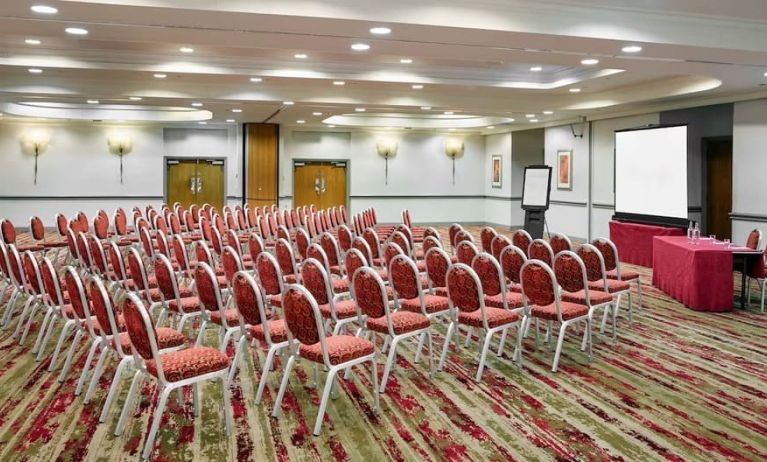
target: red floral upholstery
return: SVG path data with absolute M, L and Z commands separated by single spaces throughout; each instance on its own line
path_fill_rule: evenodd
M 389 334 L 399 335 L 405 333 L 427 328 L 430 326 L 430 320 L 425 316 L 419 313 L 407 311 L 399 311 L 390 314 L 393 331 L 390 334 L 389 330 L 386 316 L 375 318 L 369 317 L 367 321 L 367 329 L 384 334 Z
M 255 233 L 250 233 L 248 236 L 248 247 L 250 256 L 254 259 L 262 252 L 264 251 L 264 246 L 262 241 L 260 237 Z
M 213 272 L 207 264 L 203 263 L 198 263 L 194 270 L 195 287 L 201 302 L 208 311 L 217 312 L 221 309 L 218 302 L 218 296 L 217 292 L 219 291 L 218 282 Z
M 239 320 L 238 313 L 236 309 L 228 309 L 223 311 L 223 316 L 226 320 L 226 326 L 234 326 L 239 325 Z M 210 313 L 210 318 L 213 323 L 222 325 L 222 311 L 214 311 Z
M 4 243 L 9 244 L 15 244 L 16 238 L 16 231 L 14 226 L 12 222 L 8 219 L 4 219 L 0 224 L 0 230 Z
M 458 224 L 454 223 L 449 227 L 448 232 L 450 242 L 451 246 L 455 247 L 456 241 L 456 236 L 458 232 L 462 230 L 462 227 Z
M 359 250 L 355 249 L 350 249 L 346 254 L 344 261 L 345 263 L 346 273 L 350 278 L 353 277 L 357 269 L 361 267 L 366 266 L 366 262 L 364 256 Z
M 329 361 L 333 365 L 345 363 L 374 353 L 375 347 L 373 343 L 364 339 L 355 336 L 345 335 L 326 337 L 326 345 Z M 298 347 L 301 356 L 313 362 L 324 363 L 321 347 L 321 343 L 309 344 L 302 344 Z
M 64 302 L 60 297 L 63 297 L 63 294 L 60 294 L 60 286 L 53 266 L 49 260 L 46 258 L 41 261 L 41 277 L 45 291 L 50 300 L 53 305 L 61 306 Z M 3 274 L 7 272 L 3 255 L 0 254 L 0 263 L 2 263 Z
M 328 263 L 331 266 L 336 266 L 339 264 L 338 257 L 338 247 L 335 239 L 332 234 L 325 232 L 327 233 L 323 233 L 320 239 L 320 244 L 324 251 L 327 257 Z
M 127 254 L 129 271 L 132 280 L 135 286 L 139 290 L 145 290 L 149 288 L 145 286 L 144 275 L 145 275 L 143 263 L 135 249 L 131 249 Z
M 200 300 L 197 296 L 181 297 L 180 300 L 181 304 L 181 308 L 179 311 L 179 306 L 177 300 L 172 299 L 167 302 L 168 308 L 173 311 L 186 313 L 190 313 L 197 312 L 201 310 Z
M 589 282 L 589 290 L 595 290 L 604 291 L 605 285 L 606 281 L 608 291 L 612 294 L 615 293 L 630 290 L 630 285 L 628 282 L 615 280 L 611 279 L 606 279 L 605 281 L 601 280 Z
M 115 243 L 110 243 L 107 248 L 108 254 L 109 259 L 112 270 L 116 279 L 122 281 L 127 279 L 127 275 L 125 272 L 125 268 L 121 253 L 119 251 Z
M 166 379 L 170 382 L 175 382 L 195 377 L 214 372 L 223 370 L 229 367 L 230 361 L 226 354 L 214 348 L 206 347 L 195 347 L 186 349 L 163 354 L 160 357 L 163 373 Z M 156 360 L 148 360 L 145 362 L 147 371 L 154 376 L 158 376 Z
M 462 311 L 468 312 L 477 310 L 480 306 L 480 295 L 481 289 L 478 285 L 474 272 L 470 268 L 461 266 L 454 266 L 448 271 L 447 280 L 448 296 L 452 302 L 453 306 Z
M 125 299 L 123 306 L 123 315 L 125 320 L 127 332 L 129 335 L 131 344 L 137 353 L 146 360 L 150 360 L 153 358 L 150 340 L 150 335 L 156 338 L 155 327 L 150 315 L 143 306 L 139 307 L 135 302 L 142 303 L 141 301 L 130 296 Z M 144 316 L 148 317 L 148 327 L 142 315 L 142 310 Z M 147 329 L 151 329 L 150 333 Z
M 221 255 L 221 260 L 226 278 L 227 281 L 232 281 L 234 277 L 235 273 L 243 269 L 241 261 L 235 250 L 230 247 L 226 247 Z
M 334 293 L 339 294 L 349 292 L 349 284 L 348 280 L 344 279 L 332 279 L 332 288 Z
M 244 274 L 240 273 L 233 278 L 232 289 L 237 308 L 247 324 L 254 325 L 261 324 L 262 321 L 259 306 L 261 302 L 261 295 L 258 288 L 253 280 Z
M 508 309 L 513 309 L 521 307 L 524 305 L 523 300 L 521 293 L 510 291 L 506 293 L 506 300 Z M 503 295 L 504 294 L 500 293 L 495 295 L 489 296 L 485 295 L 485 305 L 491 307 L 501 308 L 505 308 L 503 302 Z
M 293 255 L 292 249 L 288 241 L 284 239 L 278 239 L 275 245 L 274 255 L 284 276 L 287 275 L 291 275 L 295 274 L 295 258 Z
M 461 241 L 456 244 L 456 254 L 458 261 L 462 263 L 470 266 L 474 258 L 478 253 L 477 249 L 471 242 L 467 241 Z
M 487 319 L 488 328 L 493 328 L 499 326 L 514 323 L 520 318 L 518 313 L 500 308 L 489 307 L 485 307 L 484 312 Z M 478 309 L 471 312 L 458 312 L 458 322 L 474 327 L 484 327 L 482 315 L 482 311 Z
M 502 250 L 511 244 L 510 240 L 505 236 L 501 235 L 497 235 L 491 242 L 491 253 L 499 262 Z
M 605 270 L 609 271 L 617 268 L 617 257 L 612 246 L 609 242 L 603 239 L 596 239 L 592 244 L 601 254 L 604 261 Z M 589 267 L 589 263 L 586 263 L 587 267 Z M 580 248 L 579 250 L 579 256 L 580 254 Z
M 520 249 L 527 255 L 527 250 L 530 245 L 532 240 L 530 236 L 526 231 L 522 230 L 517 230 L 512 236 L 512 244 Z
M 391 242 L 397 244 L 402 251 L 407 255 L 409 255 L 410 245 L 406 236 L 402 232 L 396 231 L 391 234 Z
M 97 330 L 106 335 L 112 335 L 115 333 L 109 320 L 109 316 L 108 312 L 111 311 L 113 318 L 117 324 L 117 328 L 120 329 L 118 317 L 112 308 L 113 304 L 106 291 L 102 286 L 93 279 L 89 285 L 88 291 L 90 302 L 90 306 L 97 321 Z M 124 316 L 122 321 L 124 325 Z
M 363 238 L 367 243 L 373 258 L 380 258 L 379 249 L 379 244 L 380 240 L 376 232 L 371 228 L 366 228 L 363 233 Z
M 300 256 L 303 258 L 307 258 L 307 254 L 310 243 L 310 238 L 306 231 L 300 228 L 296 231 L 296 247 Z
M 558 283 L 564 291 L 574 293 L 584 289 L 584 282 L 585 276 L 581 263 L 577 258 L 570 254 L 561 254 L 556 257 L 553 269 L 555 273 Z
M 384 260 L 388 268 L 392 260 L 395 257 L 399 255 L 404 255 L 404 251 L 402 249 L 399 245 L 393 243 L 385 244 L 384 251 Z
M 638 272 L 627 270 L 621 268 L 620 280 L 627 281 L 639 279 L 640 276 Z M 607 271 L 606 275 L 608 279 L 618 279 L 617 269 Z
M 424 307 L 427 314 L 435 313 L 449 309 L 449 304 L 448 299 L 444 296 L 424 294 Z M 420 299 L 417 297 L 415 298 L 399 300 L 399 305 L 402 310 L 413 312 L 421 313 L 422 311 L 420 303 Z
M 587 315 L 589 307 L 584 304 L 561 301 L 559 305 L 561 310 L 562 320 L 567 320 Z M 531 315 L 534 317 L 554 321 L 558 320 L 556 304 L 552 304 L 546 305 L 536 305 L 531 308 Z
M 528 249 L 528 258 L 533 259 L 537 259 L 542 261 L 548 265 L 551 266 L 553 262 L 553 256 L 552 252 L 550 248 L 546 242 L 541 240 L 534 240 L 530 245 Z
M 275 260 L 268 254 L 263 252 L 256 257 L 256 265 L 259 282 L 264 290 L 266 295 L 276 295 L 281 293 L 281 280 L 282 276 Z
M 94 234 L 100 239 L 107 239 L 108 235 L 109 222 L 106 216 L 99 214 L 94 220 Z
M 311 294 L 304 292 L 293 286 L 286 291 L 282 301 L 285 317 L 285 321 L 291 334 L 302 344 L 311 345 L 317 344 L 320 340 L 321 333 L 318 329 L 317 322 L 310 298 Z
M 417 298 L 419 294 L 418 283 L 418 276 L 417 271 L 410 263 L 409 259 L 403 256 L 392 260 L 389 267 L 390 275 L 390 281 L 395 290 L 400 298 L 407 299 L 412 299 Z
M 571 244 L 567 238 L 559 234 L 553 234 L 550 238 L 549 243 L 551 248 L 555 255 L 563 251 L 571 251 Z
M 755 251 L 758 247 L 760 237 L 760 233 L 758 229 L 753 229 L 749 234 L 747 238 L 745 246 Z
M 561 295 L 561 299 L 566 302 L 570 302 L 585 305 L 597 305 L 612 302 L 613 296 L 609 293 L 597 290 L 592 290 L 590 289 L 588 293 L 589 295 L 589 300 L 586 299 L 586 294 L 585 290 L 581 290 L 574 292 L 563 292 Z
M 480 280 L 485 296 L 492 296 L 499 295 L 502 290 L 501 281 L 502 275 L 499 267 L 495 261 L 489 254 L 484 253 L 479 255 L 472 261 L 471 265 L 472 269 L 476 272 Z
M 285 319 L 279 319 L 277 320 L 271 320 L 267 322 L 270 337 L 272 342 L 277 343 L 288 341 Z M 253 326 L 250 331 L 252 336 L 261 341 L 267 341 L 264 332 L 264 324 L 260 323 Z
M 341 250 L 345 252 L 351 249 L 353 237 L 349 228 L 345 225 L 341 225 L 338 229 L 338 242 Z
M 345 300 L 333 302 L 337 319 L 345 319 L 356 316 L 356 301 L 349 299 Z M 330 304 L 319 305 L 319 309 L 322 316 L 327 319 L 332 318 Z
M 354 274 L 354 295 L 361 312 L 371 318 L 379 318 L 385 315 L 385 305 L 387 298 L 386 293 L 382 291 L 382 281 L 374 274 L 373 270 L 364 270 Z
M 39 294 L 41 293 L 41 289 L 40 285 L 38 281 L 38 268 L 34 259 L 28 253 L 24 253 L 22 257 L 25 274 L 28 283 L 34 292 L 34 293 Z
M 323 305 L 328 303 L 327 284 L 327 277 L 322 270 L 319 262 L 312 260 L 307 260 L 302 267 L 301 272 L 302 283 L 315 299 L 318 305 Z
M 35 216 L 30 219 L 30 229 L 33 239 L 38 240 L 43 240 L 45 237 L 45 231 L 44 226 L 42 221 L 39 217 Z
M 186 340 L 185 336 L 180 332 L 171 328 L 161 327 L 155 329 L 156 333 L 156 338 L 158 350 L 162 350 L 181 346 L 185 344 Z M 131 348 L 131 343 L 129 334 L 127 332 L 119 333 L 119 339 L 123 353 L 130 354 Z M 165 367 L 164 362 L 162 367 Z
M 174 288 L 175 273 L 173 271 L 172 265 L 166 256 L 161 255 L 156 258 L 154 268 L 157 285 L 165 300 L 175 300 L 176 296 Z
M 67 289 L 68 294 L 70 294 L 72 308 L 77 318 L 82 320 L 86 318 L 86 311 L 81 295 L 80 297 L 82 285 L 79 276 L 74 271 L 67 270 L 64 275 L 64 279 Z
M 555 300 L 555 284 L 550 274 L 541 264 L 535 263 L 531 263 L 524 267 L 521 273 L 521 277 L 524 294 L 532 305 L 547 306 L 553 304 Z
M 492 241 L 498 234 L 496 230 L 490 227 L 486 227 L 481 230 L 480 235 L 480 240 L 483 252 L 492 253 Z
M 428 276 L 434 287 L 446 287 L 446 277 L 448 268 L 451 262 L 447 254 L 442 251 L 436 250 L 427 253 L 425 257 L 426 268 Z

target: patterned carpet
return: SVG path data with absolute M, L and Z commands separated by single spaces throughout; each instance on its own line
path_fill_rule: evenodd
M 270 417 L 281 366 L 272 376 L 263 402 L 256 406 L 254 398 L 264 352 L 258 352 L 259 361 L 248 360 L 231 387 L 235 419 L 234 435 L 227 437 L 223 431 L 220 388 L 215 382 L 202 389 L 202 415 L 195 420 L 189 391 L 182 407 L 174 398 L 165 412 L 152 459 L 158 461 L 220 460 L 253 461 L 381 461 L 622 460 L 626 461 L 767 460 L 767 317 L 754 308 L 723 314 L 694 313 L 650 286 L 650 271 L 640 268 L 645 289 L 644 308 L 635 311 L 633 327 L 629 328 L 625 315 L 619 320 L 619 342 L 614 346 L 605 335 L 595 335 L 593 363 L 578 349 L 579 337 L 573 334 L 566 340 L 558 373 L 549 372 L 554 348 L 534 350 L 534 335 L 524 342 L 525 367 L 522 371 L 511 363 L 512 346 L 508 344 L 503 358 L 490 358 L 481 384 L 475 383 L 477 342 L 450 351 L 445 369 L 430 380 L 425 362 L 413 365 L 414 343 L 404 344 L 386 393 L 381 395 L 381 413 L 373 414 L 368 370 L 356 370 L 351 381 L 340 381 L 339 396 L 329 404 L 321 436 L 311 436 L 321 390 L 313 388 L 307 363 L 300 364 L 291 380 L 279 420 Z M 143 395 L 122 437 L 112 435 L 130 381 L 125 375 L 120 395 L 105 425 L 97 422 L 116 363 L 111 360 L 94 398 L 86 407 L 73 392 L 87 353 L 84 342 L 69 377 L 63 384 L 47 371 L 48 358 L 37 364 L 29 351 L 34 340 L 32 334 L 23 348 L 10 340 L 8 331 L 0 331 L 0 461 L 138 460 L 146 436 L 156 397 L 150 380 L 145 382 Z M 445 327 L 440 325 L 434 348 L 440 352 Z M 208 345 L 216 343 L 212 329 Z

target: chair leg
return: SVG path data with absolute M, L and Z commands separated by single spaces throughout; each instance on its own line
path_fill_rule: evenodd
M 29 315 L 31 308 L 35 301 L 34 297 L 29 297 L 25 303 L 21 314 L 18 320 L 18 324 L 11 337 L 13 339 L 17 338 L 20 333 L 25 321 Z
M 6 306 L 6 309 L 3 315 L 2 322 L 2 329 L 4 330 L 7 328 L 14 311 L 15 311 L 15 307 L 21 292 L 14 288 L 14 290 Z
M 38 330 L 38 334 L 35 342 L 31 351 L 31 353 L 36 355 L 40 348 L 41 343 L 43 338 L 46 334 L 48 325 L 54 313 L 53 308 L 48 307 L 43 321 Z
M 375 353 L 371 361 L 372 365 L 371 370 L 371 375 L 372 393 L 374 401 L 374 405 L 373 412 L 377 415 L 379 411 L 380 405 L 380 400 L 378 391 L 377 370 L 377 363 L 376 356 Z
M 608 315 L 608 311 L 606 309 L 603 314 L 603 317 L 601 323 L 600 330 L 600 334 L 604 333 L 606 327 Z M 615 314 L 617 310 L 616 306 L 617 304 L 615 300 L 613 303 L 613 307 L 612 310 Z
M 523 357 L 522 341 L 524 337 L 524 333 L 530 323 L 531 318 L 525 315 L 520 323 L 517 334 L 517 343 L 513 359 L 517 361 L 518 367 L 523 368 Z
M 389 352 L 385 366 L 383 375 L 381 380 L 380 389 L 380 393 L 384 393 L 386 384 L 388 380 L 388 377 L 391 371 L 392 364 L 396 359 L 396 349 L 399 338 L 395 336 L 389 348 Z
M 173 388 L 165 386 L 160 395 L 160 399 L 155 410 L 149 433 L 142 454 L 142 458 L 147 459 L 153 450 L 154 442 L 159 426 L 162 415 L 167 402 L 168 397 Z
M 327 375 L 319 408 L 313 432 L 314 436 L 319 436 L 322 423 L 330 393 L 335 380 L 336 370 L 331 368 Z M 395 351 L 394 342 L 390 351 Z
M 427 333 L 423 331 L 423 333 L 419 335 L 419 342 L 417 347 L 415 356 L 414 361 L 417 365 L 419 363 L 420 359 L 421 352 L 424 345 L 425 338 Z
M 226 333 L 225 331 L 222 341 L 220 345 L 220 351 L 225 353 L 230 339 L 235 331 L 236 330 L 230 329 L 226 329 Z M 224 328 L 222 325 L 221 329 L 223 330 Z
M 82 330 L 78 329 L 69 350 L 63 367 L 58 380 L 61 383 L 63 383 L 70 369 L 74 354 L 78 346 L 83 334 Z
M 262 396 L 268 380 L 268 374 L 271 369 L 275 354 L 279 348 L 272 345 L 269 350 L 267 354 L 266 360 L 263 367 L 256 396 L 255 403 L 258 404 L 261 402 Z
M 128 415 L 131 411 L 135 397 L 139 389 L 140 382 L 142 381 L 143 375 L 141 371 L 136 371 L 132 381 L 117 424 L 114 434 L 116 436 L 120 436 L 123 432 Z
M 228 375 L 227 382 L 231 383 L 237 370 L 239 369 L 240 361 L 245 358 L 241 358 L 242 353 L 247 343 L 247 339 L 245 335 L 241 335 L 237 342 L 234 358 L 233 358 Z
M 638 299 L 638 307 L 642 309 L 642 286 L 641 281 L 638 277 L 636 280 L 637 285 Z
M 563 322 L 560 328 L 559 337 L 557 343 L 557 347 L 556 349 L 552 367 L 552 372 L 556 372 L 557 370 L 563 342 L 564 338 L 565 331 L 567 326 L 567 322 Z
M 207 320 L 203 320 L 201 324 L 199 333 L 196 340 L 195 346 L 199 347 L 203 345 L 204 336 L 205 332 L 205 328 L 207 327 Z
M 36 362 L 40 362 L 43 356 L 47 345 L 54 330 L 59 317 L 55 312 L 48 325 L 40 345 L 37 351 Z
M 224 376 L 221 380 L 222 387 L 222 391 L 224 404 L 224 423 L 225 431 L 226 435 L 231 435 L 233 422 L 232 410 L 230 396 L 229 383 Z
M 101 344 L 95 339 L 93 339 L 89 353 L 87 357 L 80 376 L 75 392 L 75 396 L 79 396 L 81 394 L 83 386 L 89 372 L 90 365 L 96 352 L 96 350 Z M 103 354 L 103 348 L 102 351 Z
M 112 402 L 119 388 L 123 370 L 131 360 L 130 356 L 121 359 L 117 367 L 108 393 L 98 422 L 102 423 L 105 422 Z
M 289 379 L 289 375 L 292 369 L 296 359 L 295 353 L 291 355 L 285 368 L 281 382 L 280 388 L 277 397 L 275 401 L 274 406 L 272 413 L 272 417 L 279 417 L 280 412 L 281 408 L 281 403 L 285 393 L 288 383 Z
M 22 335 L 19 341 L 19 344 L 22 345 L 24 344 L 29 333 L 36 316 L 39 309 L 42 305 L 39 301 L 33 304 L 33 305 L 28 318 L 27 319 L 26 325 Z M 34 353 L 34 351 L 31 352 Z
M 443 370 L 450 342 L 456 328 L 456 324 L 455 321 L 451 321 L 446 334 L 438 368 L 437 367 L 438 372 Z
M 471 340 L 473 331 L 473 328 L 467 326 L 467 330 L 464 345 L 464 347 L 468 347 L 469 344 Z
M 485 335 L 483 344 L 479 361 L 479 365 L 475 379 L 476 382 L 481 382 L 481 378 L 485 365 L 486 358 L 490 343 L 492 339 L 493 331 L 489 329 Z
M 64 340 L 69 336 L 70 330 L 74 325 L 74 321 L 70 320 L 67 320 L 64 325 L 58 339 L 57 344 L 51 358 L 50 363 L 48 368 L 48 372 L 52 372 L 55 368 L 57 361 L 58 356 L 63 345 Z
M 93 394 L 103 372 L 104 363 L 108 357 L 111 350 L 104 347 L 102 347 L 99 358 L 97 362 L 88 388 L 85 395 L 84 400 L 84 404 L 88 404 Z
M 764 313 L 765 309 L 765 290 L 767 287 L 767 279 L 762 282 L 761 293 L 761 308 L 760 306 L 761 313 Z
M 196 383 L 192 385 L 193 407 L 193 413 L 195 417 L 199 417 L 200 415 L 200 408 L 199 387 Z
M 503 329 L 501 337 L 499 343 L 498 350 L 496 356 L 500 358 L 503 354 L 505 344 L 506 336 L 507 338 L 508 329 Z

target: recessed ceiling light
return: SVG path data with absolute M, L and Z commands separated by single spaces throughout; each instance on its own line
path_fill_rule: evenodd
M 530 119 L 531 124 L 532 123 L 536 123 L 540 121 L 537 119 Z
M 413 84 L 412 87 L 414 89 L 422 89 L 425 87 L 421 84 Z
M 26 39 L 25 42 L 26 44 L 31 45 L 40 45 L 41 43 L 41 41 L 37 39 Z
M 365 112 L 366 110 L 366 109 L 362 107 L 359 107 L 355 108 L 355 111 L 358 112 Z
M 263 79 L 259 77 L 251 77 L 249 82 L 258 83 L 263 81 Z
M 351 49 L 355 51 L 366 51 L 370 49 L 370 45 L 365 43 L 355 43 L 351 45 Z
M 766 73 L 765 71 L 764 76 L 767 77 L 767 72 Z
M 143 99 L 140 97 L 132 96 L 128 98 L 132 101 L 140 101 Z
M 300 119 L 295 122 L 299 124 L 304 124 L 305 122 L 305 120 L 301 119 Z
M 490 129 L 494 129 L 495 127 L 496 126 L 492 126 L 492 125 L 485 128 Z
M 242 111 L 242 109 L 240 108 L 235 108 L 231 110 L 231 112 L 236 113 L 241 113 Z
M 30 68 L 29 67 L 28 72 L 34 74 L 39 74 L 43 73 L 43 70 L 38 68 Z
M 168 76 L 165 74 L 159 73 L 155 73 L 153 76 L 158 79 L 164 79 Z
M 642 51 L 642 47 L 637 45 L 627 45 L 629 46 L 625 46 L 622 48 L 622 52 L 627 53 L 637 53 L 641 51 Z
M 284 100 L 283 105 L 291 106 L 289 105 L 294 105 L 294 102 L 292 101 L 285 101 Z
M 194 53 L 194 48 L 188 47 L 181 47 L 179 50 L 180 52 L 189 54 L 190 53 Z
M 334 128 L 337 126 L 335 125 L 328 125 L 328 128 Z
M 232 123 L 236 122 L 235 119 L 226 119 L 227 124 L 228 123 Z
M 509 122 L 513 122 L 516 120 L 513 118 L 508 119 Z
M 420 109 L 423 110 L 427 111 L 432 109 L 432 107 L 430 106 L 421 106 Z
M 530 68 L 531 73 L 532 72 L 538 72 L 542 71 L 543 68 L 540 66 L 534 66 Z
M 398 61 L 402 64 L 410 64 L 414 61 L 410 58 L 403 58 Z
M 198 124 L 202 125 L 206 125 L 208 123 L 205 121 L 199 121 Z
M 454 128 L 449 128 L 449 131 L 453 132 L 453 131 L 457 130 Z
M 594 58 L 588 58 L 581 60 L 581 64 L 586 65 L 595 65 L 599 63 L 599 60 Z
M 65 29 L 65 32 L 72 35 L 87 35 L 88 33 L 87 29 L 76 27 L 69 27 Z
M 446 111 L 445 110 L 444 115 L 453 115 L 454 113 L 454 111 Z
M 99 100 L 91 99 L 90 99 L 86 101 L 88 102 L 86 103 L 91 104 L 99 104 Z
M 191 103 L 191 106 L 196 107 L 202 107 L 203 105 L 204 104 L 199 102 L 198 102 Z
M 569 92 L 574 93 L 578 93 L 582 90 L 579 88 L 571 88 L 570 87 Z
M 535 114 L 526 114 L 525 117 L 528 118 L 534 118 L 535 116 Z
M 339 86 L 343 86 L 347 83 L 344 81 L 335 81 L 334 80 L 333 85 Z
M 542 114 L 549 115 L 553 114 L 553 111 L 547 110 L 542 112 L 544 113 Z
M 294 58 L 299 59 L 307 59 L 308 57 L 308 55 L 303 53 L 296 53 L 298 54 L 294 54 Z
M 387 27 L 379 26 L 369 29 L 370 33 L 377 35 L 386 35 L 391 33 L 391 29 Z
M 33 12 L 41 14 L 54 14 L 58 13 L 58 9 L 57 8 L 45 5 L 35 5 L 30 8 Z
M 312 115 L 315 116 L 321 116 L 324 114 L 321 112 L 313 112 Z

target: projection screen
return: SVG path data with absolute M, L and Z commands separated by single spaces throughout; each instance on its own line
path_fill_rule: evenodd
M 688 219 L 687 179 L 687 126 L 683 125 L 619 131 L 615 131 L 615 215 L 625 214 Z

